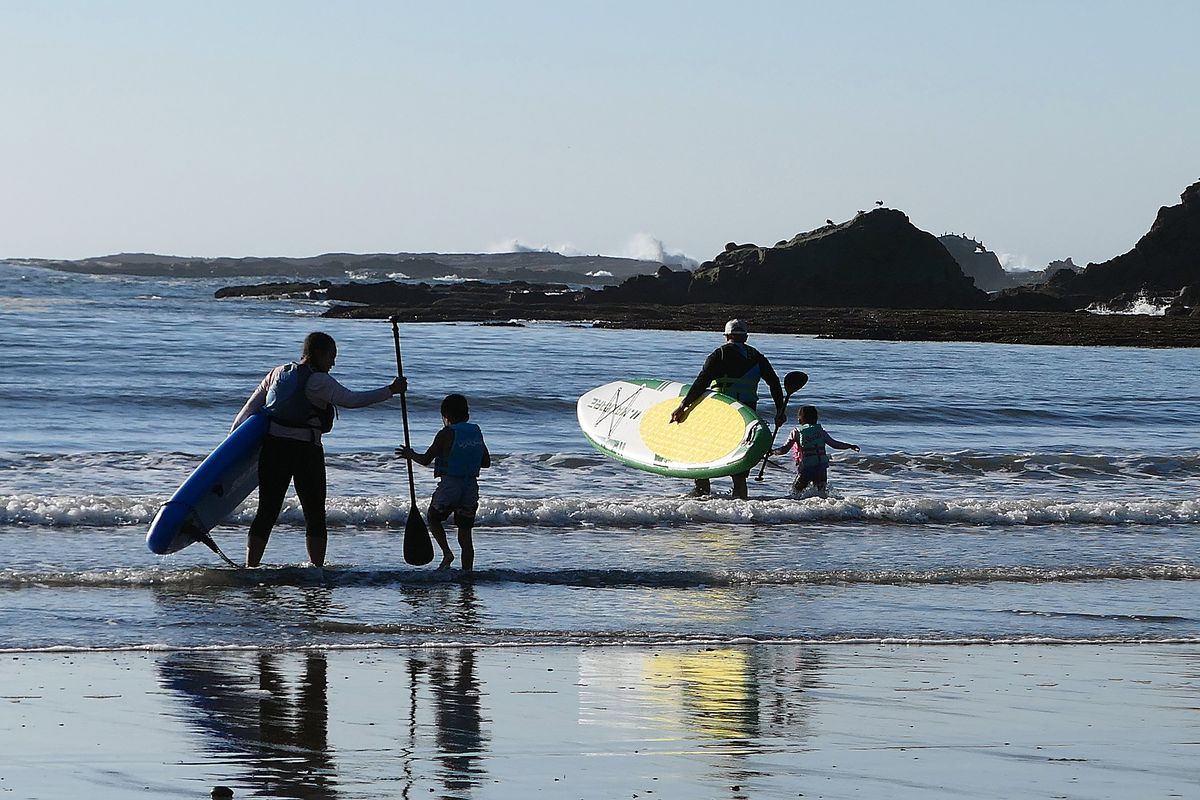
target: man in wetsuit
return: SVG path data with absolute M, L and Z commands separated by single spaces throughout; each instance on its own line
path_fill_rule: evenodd
M 726 343 L 708 356 L 689 391 L 671 415 L 671 422 L 680 422 L 686 417 L 687 411 L 709 387 L 716 391 L 734 398 L 753 409 L 757 409 L 759 380 L 766 380 L 776 407 L 775 423 L 777 427 L 786 421 L 784 394 L 779 379 L 767 358 L 754 348 L 747 345 L 748 325 L 743 320 L 734 319 L 727 322 L 724 329 Z M 748 499 L 747 479 L 750 471 L 731 475 L 733 482 L 733 498 Z M 697 479 L 692 495 L 698 497 L 709 495 L 711 491 L 709 479 Z

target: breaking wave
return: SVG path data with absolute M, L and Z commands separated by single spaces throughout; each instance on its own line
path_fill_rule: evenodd
M 963 450 L 949 453 L 916 453 L 894 452 L 849 454 L 841 453 L 836 456 L 839 470 L 858 470 L 879 475 L 895 475 L 916 472 L 965 477 L 1035 475 L 1052 475 L 1071 478 L 1121 477 L 1126 478 L 1164 478 L 1179 479 L 1200 477 L 1200 453 L 1190 452 L 1175 454 L 1124 453 L 1120 455 L 1077 453 L 996 453 Z M 203 460 L 204 454 L 193 452 L 101 451 L 77 453 L 25 453 L 0 451 L 0 471 L 31 471 L 68 467 L 74 470 L 104 468 L 135 470 L 194 467 Z M 529 464 L 574 468 L 612 465 L 611 461 L 591 451 L 551 453 L 492 454 L 494 459 L 510 465 Z M 397 460 L 388 447 L 373 451 L 330 451 L 325 458 L 330 468 L 361 469 L 383 469 L 396 464 Z M 530 407 L 535 411 L 552 411 L 575 404 L 554 398 L 540 398 Z M 780 464 L 791 464 L 785 456 L 777 459 Z
M 999 527 L 1041 525 L 1163 525 L 1200 523 L 1200 500 L 1062 500 L 1051 498 L 1003 499 L 849 496 L 805 499 L 781 498 L 740 501 L 718 498 L 703 500 L 676 497 L 548 498 L 525 499 L 509 498 L 485 499 L 480 506 L 476 524 L 485 527 L 590 527 L 631 528 L 712 523 L 759 526 L 816 523 L 883 523 L 897 525 L 950 524 Z M 45 496 L 33 494 L 0 495 L 0 524 L 12 526 L 87 527 L 147 526 L 167 497 L 134 497 L 110 495 Z M 384 497 L 334 497 L 327 502 L 327 521 L 330 528 L 367 528 L 404 527 L 411 507 L 407 496 Z M 279 520 L 283 525 L 303 526 L 303 514 L 294 498 L 287 502 Z M 225 524 L 248 526 L 254 514 L 253 504 L 244 504 Z

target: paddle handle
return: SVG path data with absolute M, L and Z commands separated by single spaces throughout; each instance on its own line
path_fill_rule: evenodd
M 403 368 L 398 323 L 396 319 L 392 317 L 391 322 L 394 342 L 397 372 L 398 377 L 403 377 Z M 407 416 L 406 391 L 402 388 L 400 395 L 400 404 L 401 408 L 405 448 L 411 450 L 409 425 Z M 415 482 L 412 462 L 411 458 L 406 458 L 410 496 L 412 505 L 416 506 Z

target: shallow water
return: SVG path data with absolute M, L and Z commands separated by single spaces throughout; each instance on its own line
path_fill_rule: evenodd
M 591 451 L 574 422 L 574 400 L 586 389 L 623 375 L 689 379 L 720 336 L 704 333 L 625 331 L 555 324 L 503 327 L 439 324 L 401 326 L 414 441 L 424 445 L 437 430 L 440 397 L 454 390 L 467 394 L 496 460 L 484 475 L 473 581 L 405 566 L 399 540 L 409 508 L 404 464 L 390 455 L 402 436 L 397 403 L 344 412 L 328 441 L 331 537 L 328 569 L 305 569 L 299 508 L 291 498 L 272 539 L 263 571 L 229 571 L 200 546 L 160 559 L 143 548 L 144 531 L 159 505 L 222 438 L 247 395 L 271 366 L 291 359 L 308 330 L 326 329 L 340 341 L 336 376 L 353 389 L 383 385 L 395 371 L 391 332 L 385 321 L 316 320 L 317 303 L 211 298 L 219 282 L 71 275 L 0 265 L 0 330 L 11 354 L 0 388 L 8 419 L 0 444 L 0 606 L 4 650 L 245 647 L 292 648 L 472 644 L 728 642 L 1200 642 L 1200 389 L 1200 351 L 836 341 L 781 335 L 752 336 L 781 373 L 802 368 L 811 380 L 791 405 L 816 404 L 833 436 L 862 445 L 862 453 L 834 452 L 830 498 L 787 498 L 791 474 L 781 465 L 752 487 L 752 502 L 686 500 L 687 484 L 630 470 Z M 253 508 L 245 507 L 214 534 L 223 549 L 238 558 Z M 423 505 L 435 482 L 421 471 L 417 490 Z

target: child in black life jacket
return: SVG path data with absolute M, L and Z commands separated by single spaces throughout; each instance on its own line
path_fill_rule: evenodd
M 793 429 L 784 445 L 772 450 L 774 454 L 781 455 L 793 449 L 798 475 L 793 484 L 792 493 L 797 496 L 804 491 L 810 483 L 815 484 L 819 497 L 826 497 L 828 458 L 826 446 L 841 449 L 861 450 L 857 445 L 840 442 L 829 435 L 818 422 L 818 412 L 815 406 L 807 405 L 800 408 L 797 417 L 798 427 Z

